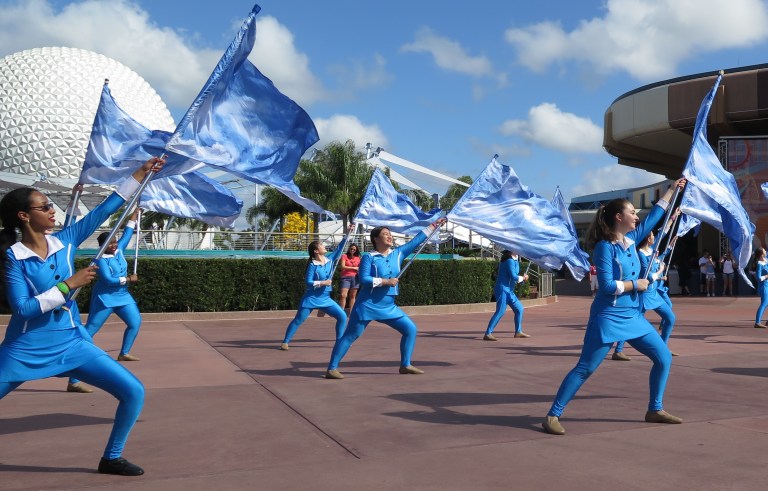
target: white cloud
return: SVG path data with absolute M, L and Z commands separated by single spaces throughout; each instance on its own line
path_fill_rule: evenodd
M 350 115 L 341 115 L 337 114 L 329 118 L 315 118 L 314 121 L 320 137 L 320 141 L 314 145 L 318 148 L 322 148 L 333 141 L 345 142 L 350 139 L 354 141 L 357 148 L 363 148 L 365 144 L 370 142 L 375 147 L 379 147 L 387 148 L 389 145 L 387 138 L 381 129 L 376 125 L 366 125 L 360 121 L 357 117 Z
M 503 135 L 510 136 L 515 135 L 520 136 L 528 142 L 567 153 L 597 153 L 602 152 L 603 130 L 589 119 L 580 117 L 571 113 L 562 112 L 554 103 L 543 103 L 530 109 L 528 115 L 528 120 L 507 120 L 500 126 L 499 130 Z
M 342 64 L 333 65 L 328 70 L 335 75 L 341 88 L 339 92 L 340 97 L 349 97 L 349 91 L 355 92 L 361 89 L 386 86 L 395 78 L 386 68 L 386 60 L 380 53 L 373 56 L 372 62 L 368 63 L 357 60 Z
M 506 40 L 516 48 L 519 62 L 534 71 L 543 71 L 552 64 L 570 61 L 585 62 L 601 73 L 625 71 L 640 81 L 675 76 L 677 65 L 687 58 L 701 54 L 725 49 L 751 46 L 768 38 L 768 8 L 763 0 L 626 0 L 606 0 L 605 16 L 581 22 L 579 26 L 568 33 L 559 23 L 545 22 L 521 28 L 510 28 L 505 33 Z
M 319 80 L 310 70 L 308 56 L 296 50 L 293 34 L 273 17 L 266 16 L 257 18 L 257 34 L 254 47 L 249 59 L 255 65 L 285 94 L 301 105 L 310 104 L 328 97 L 328 93 Z
M 465 49 L 457 42 L 438 35 L 428 28 L 422 28 L 415 34 L 415 42 L 401 46 L 402 52 L 430 53 L 438 66 L 444 69 L 478 77 L 489 76 L 493 75 L 492 63 L 484 56 L 470 56 Z
M 169 106 L 185 108 L 192 102 L 225 49 L 225 45 L 211 49 L 198 49 L 193 44 L 194 34 L 187 36 L 170 28 L 157 25 L 141 7 L 127 0 L 88 0 L 67 5 L 58 13 L 46 0 L 30 0 L 0 7 L 0 56 L 27 49 L 48 46 L 66 46 L 94 51 L 121 62 L 142 76 L 161 96 Z M 325 97 L 325 89 L 309 69 L 307 57 L 295 49 L 292 34 L 272 17 L 264 16 L 257 19 L 258 34 L 251 59 L 281 90 L 299 103 L 310 103 Z
M 617 164 L 614 164 L 587 171 L 582 174 L 582 183 L 571 188 L 570 193 L 571 196 L 581 196 L 585 195 L 629 188 L 641 187 L 663 181 L 666 177 L 639 169 Z

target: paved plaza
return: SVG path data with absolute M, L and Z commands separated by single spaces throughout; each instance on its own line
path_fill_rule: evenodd
M 427 372 L 423 375 L 398 375 L 398 333 L 373 322 L 339 366 L 345 380 L 327 380 L 322 377 L 333 345 L 333 319 L 312 316 L 300 329 L 288 352 L 277 349 L 292 312 L 162 315 L 148 314 L 132 353 L 142 357 L 140 362 L 125 363 L 147 386 L 145 407 L 128 443 L 124 456 L 145 468 L 146 475 L 136 478 L 101 475 L 94 472 L 109 432 L 116 402 L 98 389 L 92 394 L 66 394 L 63 378 L 29 382 L 0 401 L 0 490 L 84 489 L 137 490 L 549 490 L 763 490 L 768 454 L 768 331 L 753 328 L 757 297 L 673 297 L 678 321 L 669 346 L 676 352 L 664 407 L 685 420 L 683 425 L 645 424 L 650 362 L 628 346 L 631 362 L 606 360 L 570 404 L 561 420 L 568 435 L 550 437 L 539 428 L 562 378 L 577 362 L 591 298 L 561 295 L 556 302 L 526 308 L 524 326 L 531 339 L 513 339 L 511 311 L 495 330 L 500 342 L 481 341 L 493 305 L 474 306 L 475 313 L 455 307 L 416 309 L 413 318 L 420 328 L 413 363 Z M 95 338 L 99 345 L 116 356 L 122 334 L 122 324 L 111 320 Z

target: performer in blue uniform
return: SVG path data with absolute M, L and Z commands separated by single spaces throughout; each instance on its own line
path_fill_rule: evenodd
M 128 264 L 123 253 L 132 239 L 138 213 L 138 207 L 126 225 L 122 236 L 119 241 L 113 238 L 96 264 L 98 278 L 91 292 L 91 299 L 88 318 L 85 327 L 91 337 L 95 336 L 113 312 L 126 323 L 126 327 L 123 338 L 122 347 L 117 357 L 117 361 L 139 361 L 139 357 L 129 354 L 138 334 L 142 320 L 137 304 L 128 290 L 128 285 L 138 281 L 138 276 L 134 274 L 128 274 Z M 82 384 L 77 379 L 71 378 L 67 387 L 67 392 L 78 392 L 89 393 L 93 391 Z M 100 248 L 109 236 L 109 232 L 104 232 L 97 237 Z
M 566 376 L 543 423 L 544 430 L 549 434 L 564 435 L 565 430 L 559 421 L 562 412 L 581 386 L 600 365 L 615 341 L 626 340 L 641 353 L 649 357 L 653 363 L 650 375 L 650 399 L 645 417 L 645 422 L 664 423 L 681 423 L 682 419 L 671 415 L 663 410 L 663 395 L 671 365 L 671 355 L 668 348 L 654 328 L 644 317 L 638 293 L 647 290 L 649 280 L 640 278 L 640 263 L 634 242 L 644 238 L 662 217 L 672 195 L 671 188 L 653 208 L 646 219 L 640 224 L 633 205 L 625 199 L 613 200 L 598 210 L 587 237 L 595 244 L 593 258 L 598 271 L 599 290 L 592 304 L 580 359 L 575 367 Z M 676 182 L 677 187 L 684 188 L 685 178 Z
M 528 280 L 528 274 L 519 275 L 520 269 L 518 255 L 514 255 L 510 250 L 503 250 L 501 259 L 494 287 L 494 295 L 496 299 L 496 311 L 490 320 L 483 339 L 487 341 L 499 341 L 492 333 L 505 312 L 508 304 L 514 314 L 515 332 L 514 337 L 519 338 L 527 338 L 531 336 L 522 331 L 522 323 L 524 307 L 518 298 L 515 293 L 515 284 Z
M 641 296 L 641 304 L 644 311 L 653 310 L 661 317 L 661 338 L 667 345 L 673 329 L 676 317 L 671 307 L 671 302 L 665 299 L 661 292 L 663 282 L 665 266 L 664 259 L 669 252 L 672 242 L 670 242 L 670 247 L 665 248 L 664 253 L 658 254 L 652 267 L 650 261 L 653 254 L 652 246 L 655 242 L 655 234 L 651 231 L 648 236 L 639 244 L 638 251 L 641 266 L 640 273 L 642 278 L 651 267 L 647 277 L 650 281 L 647 289 Z M 677 356 L 675 352 L 671 352 L 672 356 Z
M 318 309 L 333 317 L 336 321 L 335 329 L 337 341 L 343 334 L 346 326 L 347 318 L 345 311 L 329 296 L 332 290 L 332 273 L 335 265 L 346 243 L 346 236 L 331 254 L 327 254 L 324 244 L 319 241 L 313 241 L 308 246 L 309 261 L 305 273 L 305 281 L 306 289 L 296 313 L 295 317 L 288 326 L 280 350 L 289 350 L 289 344 L 299 327 L 308 317 L 314 309 Z M 354 225 L 349 224 L 350 233 Z
M 760 304 L 757 311 L 754 327 L 757 328 L 766 328 L 766 325 L 762 323 L 762 318 L 765 310 L 768 305 L 768 262 L 766 259 L 766 250 L 763 248 L 757 248 L 755 252 L 756 269 L 755 274 L 758 283 L 757 286 L 758 293 L 760 297 Z
M 90 236 L 110 215 L 117 211 L 138 186 L 138 182 L 152 169 L 159 170 L 165 162 L 161 158 L 152 158 L 123 183 L 118 190 L 78 222 L 58 232 L 50 234 L 55 224 L 53 205 L 45 195 L 31 188 L 19 188 L 8 193 L 0 203 L 0 218 L 4 227 L 0 232 L 0 267 L 2 274 L 2 298 L 10 306 L 11 316 L 0 350 L 0 399 L 26 381 L 55 376 L 74 376 L 110 393 L 119 400 L 114 424 L 98 468 L 101 473 L 135 476 L 143 474 L 144 470 L 121 457 L 128 436 L 143 406 L 144 387 L 136 377 L 91 342 L 90 336 L 80 322 L 80 315 L 76 302 L 68 298 L 70 291 L 90 283 L 96 275 L 96 265 L 74 271 L 74 260 L 76 247 Z M 16 228 L 21 230 L 21 241 L 16 243 Z
M 403 261 L 418 248 L 436 228 L 446 222 L 445 218 L 440 218 L 414 237 L 411 241 L 401 246 L 393 248 L 393 240 L 390 230 L 386 227 L 375 227 L 369 235 L 375 250 L 364 255 L 361 261 L 359 271 L 361 285 L 356 302 L 351 312 L 348 326 L 343 336 L 336 341 L 325 377 L 329 379 L 344 379 L 338 369 L 338 365 L 356 339 L 360 336 L 371 321 L 375 320 L 390 326 L 401 334 L 400 352 L 401 358 L 399 374 L 420 374 L 424 371 L 411 365 L 411 357 L 415 344 L 417 329 L 413 322 L 395 303 L 395 298 L 398 294 L 398 277 Z

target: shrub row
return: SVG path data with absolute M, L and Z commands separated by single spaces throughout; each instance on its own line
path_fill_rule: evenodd
M 130 288 L 142 312 L 206 312 L 268 310 L 288 310 L 296 308 L 304 291 L 303 283 L 306 260 L 273 258 L 253 259 L 143 258 L 139 264 L 139 282 Z M 498 262 L 482 260 L 416 260 L 404 274 L 397 303 L 402 306 L 477 303 L 493 301 L 493 288 Z M 91 288 L 86 286 L 77 298 L 82 312 L 88 312 Z M 528 282 L 518 285 L 518 296 L 527 297 Z M 86 266 L 90 260 L 78 257 L 75 264 L 78 269 Z M 338 298 L 338 273 L 334 280 L 334 298 Z

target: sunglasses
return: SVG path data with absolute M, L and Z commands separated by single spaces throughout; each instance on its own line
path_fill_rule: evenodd
M 54 203 L 50 202 L 44 205 L 34 207 L 30 207 L 31 210 L 37 210 L 45 212 L 52 210 L 54 207 Z

